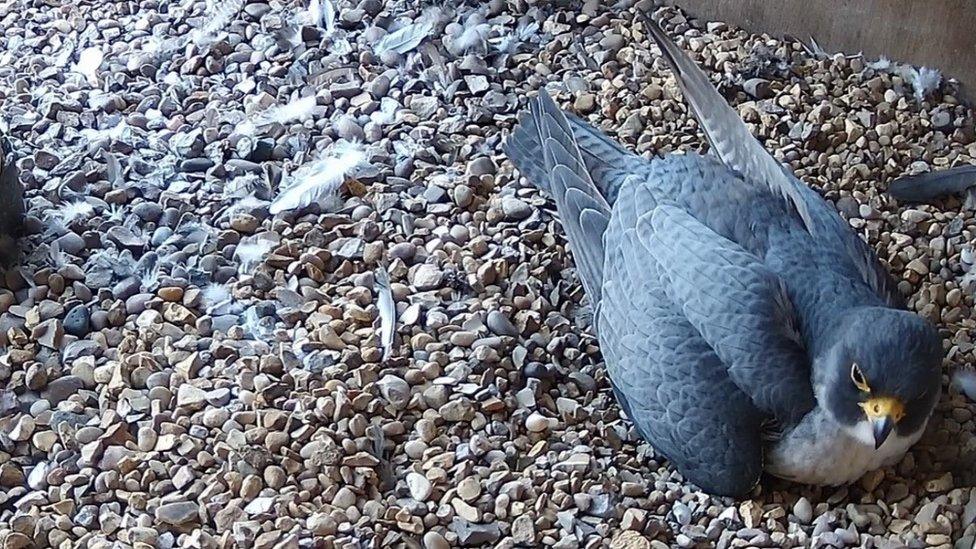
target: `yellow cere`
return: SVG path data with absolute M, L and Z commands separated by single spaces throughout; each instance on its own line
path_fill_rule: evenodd
M 867 399 L 865 402 L 859 404 L 862 408 L 869 419 L 873 419 L 889 417 L 897 423 L 905 414 L 904 404 L 898 399 L 891 397 L 876 397 Z

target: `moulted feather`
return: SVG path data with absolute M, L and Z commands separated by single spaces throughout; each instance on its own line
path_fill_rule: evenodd
M 314 203 L 321 203 L 335 195 L 350 173 L 365 161 L 366 155 L 362 145 L 340 141 L 324 157 L 304 165 L 288 177 L 288 185 L 271 203 L 269 211 L 273 216 L 285 211 L 302 209 Z
M 423 40 L 430 36 L 434 29 L 439 15 L 437 11 L 429 10 L 415 22 L 409 24 L 382 37 L 374 46 L 374 51 L 378 54 L 388 51 L 393 51 L 400 54 L 404 54 L 418 47 Z
M 335 31 L 336 25 L 336 11 L 334 5 L 331 0 L 311 0 L 308 9 L 300 18 L 305 20 L 306 23 L 314 26 L 324 28 L 326 36 L 330 35 Z
M 952 384 L 969 399 L 974 402 L 976 402 L 976 371 L 972 370 L 957 370 L 953 376 Z
M 454 36 L 449 45 L 449 49 L 451 53 L 458 56 L 473 50 L 479 49 L 485 51 L 487 44 L 487 37 L 491 29 L 490 25 L 486 22 L 483 14 L 479 11 L 475 11 L 466 18 L 464 23 L 460 32 Z
M 104 55 L 100 48 L 94 47 L 88 47 L 79 54 L 79 59 L 73 68 L 74 71 L 84 75 L 90 84 L 95 85 L 98 83 L 98 70 L 104 59 Z
M 201 27 L 193 30 L 190 34 L 190 38 L 198 47 L 207 47 L 214 43 L 219 33 L 234 20 L 243 8 L 244 4 L 244 0 L 222 0 L 219 4 L 215 2 L 208 2 L 205 17 L 206 23 Z
M 937 69 L 921 66 L 923 67 L 908 67 L 904 72 L 905 79 L 911 84 L 916 100 L 920 102 L 937 90 L 941 84 L 942 80 L 942 75 Z
M 396 120 L 396 115 L 400 105 L 395 99 L 388 97 L 383 97 L 380 102 L 380 108 L 372 113 L 370 114 L 370 118 L 375 124 L 386 125 L 394 123 Z
M 256 133 L 259 128 L 275 123 L 283 124 L 295 120 L 303 120 L 313 116 L 316 109 L 316 97 L 313 95 L 300 98 L 283 105 L 273 106 L 253 117 L 238 124 L 235 128 L 235 132 L 240 134 L 249 135 Z
M 243 274 L 251 274 L 275 245 L 273 241 L 256 235 L 242 239 L 235 249 L 234 257 L 238 262 L 239 268 L 239 272 Z
M 239 307 L 234 301 L 230 287 L 226 284 L 221 284 L 211 283 L 202 288 L 201 293 L 201 297 L 206 313 L 212 315 L 231 314 L 235 312 L 239 312 Z
M 394 338 L 396 321 L 396 308 L 392 293 L 389 274 L 385 267 L 381 266 L 375 272 L 375 289 L 377 293 L 377 307 L 379 311 L 380 327 L 380 341 L 383 348 L 383 360 L 388 359 L 391 355 Z
M 68 202 L 48 211 L 45 216 L 50 222 L 55 224 L 60 227 L 66 227 L 77 221 L 87 219 L 94 214 L 94 207 L 90 204 L 84 201 L 78 200 L 79 201 Z

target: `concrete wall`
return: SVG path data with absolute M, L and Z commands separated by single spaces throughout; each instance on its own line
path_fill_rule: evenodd
M 862 51 L 870 60 L 884 55 L 894 60 L 936 68 L 948 77 L 954 77 L 964 84 L 967 98 L 972 99 L 976 88 L 976 0 L 670 0 L 698 18 L 728 22 L 755 32 L 765 32 L 775 36 L 791 35 L 807 43 L 811 36 L 828 52 L 856 53 Z

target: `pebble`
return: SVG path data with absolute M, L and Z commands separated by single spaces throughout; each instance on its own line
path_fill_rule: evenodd
M 65 332 L 76 337 L 82 338 L 88 335 L 90 328 L 90 313 L 88 307 L 80 304 L 70 309 L 66 315 L 63 324 Z
M 486 321 L 487 326 L 494 334 L 505 336 L 517 336 L 519 332 L 515 326 L 508 318 L 508 317 L 499 311 L 493 310 L 488 313 Z
M 498 539 L 501 535 L 499 527 L 494 524 L 476 524 L 461 518 L 455 517 L 451 525 L 451 529 L 457 534 L 460 545 L 465 546 L 478 546 L 492 543 Z
M 473 477 L 467 477 L 458 484 L 457 489 L 458 495 L 466 502 L 470 503 L 478 497 L 481 493 L 481 485 L 477 478 Z
M 529 431 L 537 433 L 543 432 L 549 429 L 550 423 L 548 419 L 537 413 L 533 413 L 526 418 L 526 427 Z
M 193 409 L 202 407 L 207 401 L 207 395 L 205 391 L 190 385 L 184 384 L 178 390 L 176 402 L 177 406 Z
M 439 415 L 446 421 L 451 422 L 455 422 L 470 421 L 474 413 L 473 406 L 466 400 L 456 400 L 443 404 L 438 411 Z
M 440 533 L 432 531 L 429 531 L 424 534 L 423 539 L 424 549 L 447 549 L 451 546 L 445 538 Z
M 357 498 L 354 492 L 347 487 L 341 487 L 332 500 L 332 505 L 345 509 L 355 505 Z
M 411 497 L 419 501 L 427 501 L 431 494 L 432 490 L 432 485 L 428 479 L 423 475 L 416 473 L 409 473 L 406 479 L 407 485 L 409 489 Z
M 424 264 L 419 267 L 415 273 L 413 279 L 413 285 L 420 291 L 425 291 L 435 289 L 439 287 L 443 279 L 443 272 L 433 265 L 429 264 Z
M 793 513 L 801 524 L 809 524 L 813 518 L 813 509 L 809 500 L 805 497 L 800 497 L 793 506 Z
M 177 526 L 189 523 L 194 522 L 198 519 L 199 509 L 197 504 L 192 502 L 175 502 L 161 505 L 156 509 L 155 514 L 156 520 L 169 525 Z
M 76 393 L 85 386 L 83 380 L 76 376 L 72 375 L 68 375 L 53 380 L 49 382 L 43 395 L 53 406 L 65 400 L 72 395 Z
M 504 197 L 501 202 L 501 206 L 505 219 L 511 221 L 520 221 L 527 218 L 531 215 L 532 211 L 531 207 L 526 203 L 518 198 L 510 197 Z

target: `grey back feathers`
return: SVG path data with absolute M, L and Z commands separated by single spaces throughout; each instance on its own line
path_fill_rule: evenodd
M 880 295 L 892 306 L 903 307 L 903 299 L 897 292 L 889 274 L 880 266 L 872 249 L 851 231 L 846 222 L 828 204 L 785 169 L 751 134 L 738 115 L 719 94 L 701 69 L 668 38 L 658 24 L 641 11 L 645 27 L 658 45 L 669 64 L 706 138 L 719 158 L 730 168 L 742 174 L 744 179 L 754 184 L 768 186 L 769 190 L 783 197 L 795 210 L 809 233 L 816 239 L 839 242 L 860 278 Z

